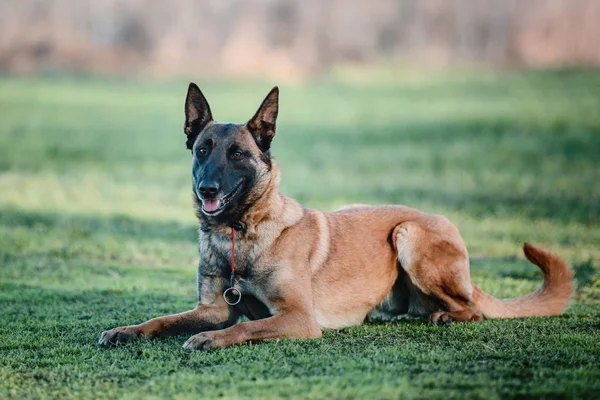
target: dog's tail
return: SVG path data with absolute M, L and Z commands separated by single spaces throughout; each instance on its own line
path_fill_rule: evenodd
M 524 243 L 523 250 L 528 260 L 538 266 L 544 274 L 544 280 L 542 286 L 534 292 L 525 296 L 513 299 L 498 299 L 484 292 L 474 284 L 473 303 L 483 314 L 487 318 L 512 318 L 534 316 L 554 316 L 562 313 L 569 305 L 575 289 L 573 281 L 573 271 L 569 265 L 559 257 L 543 249 L 534 246 L 528 243 Z

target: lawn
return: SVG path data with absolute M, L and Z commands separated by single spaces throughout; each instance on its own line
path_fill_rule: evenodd
M 186 353 L 181 347 L 187 336 L 141 342 L 108 349 L 95 345 L 102 330 L 192 308 L 195 304 L 196 228 L 191 199 L 190 156 L 184 145 L 183 104 L 188 81 L 158 82 L 87 77 L 0 78 L 0 398 L 369 398 L 600 398 L 600 71 L 584 70 L 517 72 L 454 71 L 446 72 L 340 70 L 302 85 L 282 85 L 278 133 L 272 150 L 283 171 L 282 191 L 309 207 L 332 210 L 346 203 L 399 203 L 446 215 L 460 228 L 470 251 L 473 281 L 500 298 L 525 294 L 541 285 L 541 272 L 526 262 L 519 248 L 525 240 L 554 250 L 575 267 L 579 288 L 572 307 L 561 317 L 496 320 L 439 327 L 417 319 L 403 319 L 326 332 L 323 340 L 268 342 L 205 352 Z M 218 121 L 245 121 L 251 116 L 274 82 L 199 82 Z

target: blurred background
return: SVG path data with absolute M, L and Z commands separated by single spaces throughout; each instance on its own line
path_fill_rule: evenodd
M 22 73 L 61 71 L 94 73 L 145 74 L 169 76 L 185 73 L 205 77 L 219 76 L 264 77 L 295 80 L 313 75 L 340 64 L 364 65 L 386 63 L 432 68 L 456 66 L 519 67 L 556 67 L 599 64 L 600 4 L 594 0 L 532 0 L 528 1 L 508 0 L 500 2 L 492 0 L 326 0 L 175 0 L 167 2 L 158 0 L 58 0 L 50 2 L 42 0 L 5 0 L 0 3 L 0 69 Z

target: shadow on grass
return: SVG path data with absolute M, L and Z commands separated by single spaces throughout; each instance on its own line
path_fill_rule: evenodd
M 579 287 L 586 286 L 592 284 L 594 278 L 598 276 L 600 268 L 595 267 L 591 259 L 574 265 L 573 266 L 575 273 L 575 278 Z
M 196 226 L 183 224 L 175 222 L 145 221 L 126 216 L 85 216 L 56 213 L 47 213 L 19 210 L 7 208 L 0 210 L 0 225 L 8 227 L 21 227 L 31 229 L 51 230 L 60 229 L 66 229 L 82 237 L 86 237 L 98 233 L 118 236 L 139 237 L 177 242 L 186 241 L 193 242 L 197 240 Z
M 290 126 L 291 134 L 274 144 L 275 155 L 285 153 L 287 148 L 295 149 L 290 155 L 302 158 L 311 157 L 311 153 L 296 151 L 300 149 L 310 149 L 317 152 L 323 149 L 337 148 L 354 150 L 372 147 L 390 147 L 401 149 L 406 146 L 427 151 L 441 151 L 449 156 L 468 154 L 477 161 L 493 159 L 497 154 L 509 153 L 514 162 L 531 166 L 549 156 L 562 156 L 569 162 L 599 164 L 596 150 L 600 145 L 600 124 L 596 121 L 584 121 L 575 119 L 570 121 L 548 119 L 533 121 L 504 117 L 500 118 L 474 117 L 455 121 L 444 119 L 421 121 L 394 121 L 377 127 L 358 125 L 352 127 L 316 126 Z M 471 164 L 473 159 L 459 159 L 455 161 Z M 505 164 L 505 169 L 514 169 L 513 164 Z M 532 158 L 522 159 L 523 154 Z M 307 136 L 313 136 L 312 140 L 307 140 Z
M 483 257 L 470 259 L 471 271 L 473 274 L 490 278 L 508 278 L 533 281 L 542 281 L 543 275 L 540 269 L 535 265 L 524 259 L 513 256 L 505 257 Z M 598 274 L 599 268 L 593 264 L 592 259 L 572 265 L 574 276 L 578 287 L 589 285 Z
M 195 298 L 191 296 L 176 295 L 165 293 L 138 290 L 118 291 L 106 289 L 74 289 L 52 288 L 16 283 L 0 282 L 0 303 L 3 309 L 2 318 L 6 321 L 25 321 L 30 320 L 36 323 L 44 321 L 54 321 L 58 323 L 68 320 L 87 320 L 108 321 L 108 326 L 118 321 L 121 325 L 125 323 L 138 323 L 153 317 L 180 312 L 193 308 L 195 304 Z
M 594 198 L 583 198 L 578 196 L 563 194 L 546 196 L 530 193 L 517 194 L 511 193 L 460 193 L 447 191 L 439 189 L 407 189 L 400 194 L 390 193 L 377 193 L 378 198 L 391 203 L 398 203 L 398 199 L 404 204 L 413 206 L 424 203 L 437 204 L 441 206 L 472 214 L 479 217 L 484 216 L 517 216 L 533 220 L 540 219 L 546 219 L 562 223 L 576 222 L 589 226 L 597 224 L 600 220 L 600 199 Z
M 471 273 L 474 275 L 490 278 L 508 278 L 532 281 L 542 281 L 543 275 L 539 268 L 525 259 L 514 256 L 506 256 L 504 257 L 479 257 L 470 259 Z

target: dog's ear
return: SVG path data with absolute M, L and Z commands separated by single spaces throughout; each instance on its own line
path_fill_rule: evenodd
M 208 123 L 212 121 L 212 114 L 208 102 L 196 84 L 192 82 L 189 85 L 185 105 L 185 118 L 184 131 L 187 137 L 186 144 L 187 148 L 191 150 L 198 134 L 206 127 Z
M 247 123 L 247 127 L 253 135 L 256 142 L 259 147 L 263 152 L 267 152 L 270 148 L 271 141 L 275 135 L 276 129 L 276 121 L 278 113 L 278 104 L 279 90 L 276 85 L 269 93 L 263 101 L 256 113 Z

